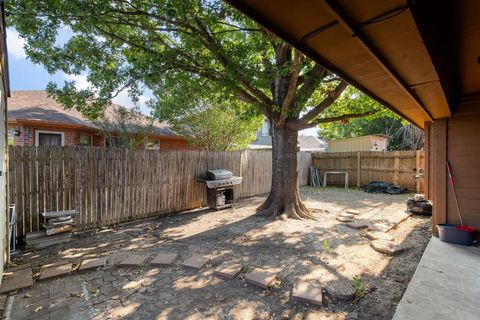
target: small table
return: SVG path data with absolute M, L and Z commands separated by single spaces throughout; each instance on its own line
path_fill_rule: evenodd
M 349 184 L 348 181 L 349 181 L 348 172 L 344 171 L 325 171 L 324 176 L 324 178 L 323 183 L 324 181 L 323 187 L 326 187 L 327 185 L 327 175 L 330 174 L 343 174 L 345 178 L 345 189 L 348 189 Z

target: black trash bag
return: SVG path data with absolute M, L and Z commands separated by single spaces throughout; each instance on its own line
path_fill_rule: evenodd
M 385 182 L 377 181 L 373 181 L 368 183 L 368 185 L 364 187 L 364 191 L 370 193 L 378 193 L 397 194 L 401 194 L 409 191 L 407 189 L 397 185 L 389 184 Z
M 368 185 L 364 187 L 364 191 L 370 193 L 383 193 L 389 186 L 389 184 L 384 182 L 377 181 L 373 181 L 366 184 Z

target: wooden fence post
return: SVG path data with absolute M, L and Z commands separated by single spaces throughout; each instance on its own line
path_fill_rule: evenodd
M 395 152 L 394 165 L 394 179 L 393 183 L 394 185 L 398 185 L 399 184 L 400 170 L 400 158 L 398 154 L 396 153 Z
M 421 156 L 421 152 L 422 151 L 418 150 L 416 152 L 416 174 L 416 193 L 420 193 L 421 191 L 420 170 L 421 162 L 420 158 Z
M 357 183 L 357 187 L 360 188 L 361 180 L 361 152 L 357 152 L 357 173 L 356 177 Z

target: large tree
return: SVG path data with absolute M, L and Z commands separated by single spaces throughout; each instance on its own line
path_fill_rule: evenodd
M 187 112 L 201 101 L 220 98 L 224 101 L 238 99 L 254 112 L 263 114 L 271 124 L 273 168 L 270 194 L 258 210 L 262 213 L 299 218 L 313 217 L 300 199 L 297 181 L 297 131 L 323 123 L 372 114 L 373 110 L 338 110 L 327 117 L 321 115 L 343 92 L 347 84 L 339 78 L 228 5 L 217 0 L 30 0 L 16 0 L 7 3 L 8 20 L 26 40 L 26 52 L 32 61 L 42 64 L 51 72 L 62 71 L 69 74 L 87 73 L 92 87 L 88 90 L 76 91 L 73 83 L 66 83 L 62 89 L 50 84 L 49 91 L 67 107 L 75 107 L 83 113 L 93 116 L 121 90 L 128 90 L 133 98 L 138 97 L 146 87 L 153 93 L 152 106 L 170 112 Z

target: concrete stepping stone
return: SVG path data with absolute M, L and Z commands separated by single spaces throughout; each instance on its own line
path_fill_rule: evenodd
M 354 299 L 356 294 L 356 290 L 352 282 L 345 280 L 338 280 L 336 281 L 332 281 L 326 284 L 325 287 L 326 292 L 332 297 L 339 300 L 352 300 Z
M 128 255 L 120 264 L 121 267 L 138 267 L 142 265 L 148 257 L 145 255 Z
M 367 222 L 363 221 L 355 221 L 357 222 L 346 223 L 345 225 L 353 229 L 361 229 L 368 228 L 369 226 L 369 224 Z
M 274 283 L 277 278 L 277 277 L 276 273 L 266 270 L 258 268 L 255 268 L 255 269 L 246 275 L 246 281 L 252 284 L 260 287 L 265 289 L 271 287 Z
M 106 257 L 100 257 L 98 258 L 87 259 L 83 261 L 82 261 L 80 266 L 78 270 L 79 271 L 81 272 L 90 270 L 95 269 L 97 269 L 101 267 L 105 267 L 107 259 Z
M 369 239 L 372 240 L 379 240 L 393 241 L 394 239 L 394 237 L 386 233 L 378 231 L 367 231 L 364 236 Z
M 371 241 L 370 246 L 378 252 L 391 255 L 404 251 L 404 247 L 399 244 L 399 243 L 391 241 L 381 240 L 373 240 L 375 241 Z
M 221 277 L 231 279 L 235 278 L 241 271 L 243 266 L 242 265 L 238 263 L 224 262 L 214 270 L 214 274 Z
M 3 271 L 6 273 L 12 273 L 12 272 L 28 268 L 32 268 L 31 267 L 30 263 L 26 263 L 18 265 L 10 266 L 6 269 Z
M 177 259 L 178 255 L 179 254 L 160 253 L 150 262 L 151 265 L 158 266 L 169 266 L 173 265 L 174 261 Z
M 66 260 L 60 260 L 58 261 L 41 266 L 42 269 L 50 268 L 53 267 L 60 266 L 70 263 Z
M 72 265 L 71 263 L 67 263 L 67 264 L 60 265 L 54 264 L 53 266 L 47 267 L 42 267 L 42 271 L 38 281 L 40 281 L 48 279 L 52 279 L 67 275 L 70 273 Z
M 389 231 L 392 227 L 387 224 L 383 223 L 376 223 L 369 227 L 369 230 L 374 231 L 385 232 Z
M 345 217 L 337 216 L 336 219 L 341 222 L 353 222 L 353 218 L 347 218 Z
M 322 305 L 322 289 L 321 285 L 312 283 L 304 282 L 298 282 L 294 284 L 292 298 L 296 300 L 310 303 L 316 305 Z
M 349 209 L 345 211 L 347 212 L 346 213 L 352 214 L 355 215 L 359 215 L 361 212 L 358 210 L 353 209 Z
M 0 289 L 1 294 L 30 287 L 33 286 L 32 271 L 30 265 L 28 265 L 21 269 L 7 270 L 5 271 Z
M 190 268 L 197 270 L 199 270 L 205 266 L 210 260 L 209 258 L 204 256 L 198 255 L 194 255 L 184 261 L 182 265 L 185 267 Z
M 338 215 L 340 217 L 354 219 L 354 215 L 349 213 L 342 213 Z

